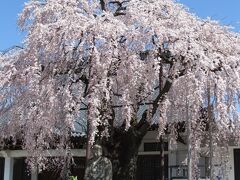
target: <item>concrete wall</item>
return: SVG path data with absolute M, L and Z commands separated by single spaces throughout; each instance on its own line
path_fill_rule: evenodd
M 170 148 L 167 153 L 166 151 L 165 154 L 168 154 L 169 159 L 168 160 L 168 166 L 182 165 L 183 162 L 186 158 L 187 150 L 187 146 L 180 143 L 178 143 L 175 149 L 171 150 Z M 157 136 L 157 132 L 155 131 L 149 131 L 144 138 L 142 143 L 139 149 L 139 154 L 141 155 L 159 154 L 159 152 L 144 152 L 144 143 L 147 142 L 158 142 Z M 234 155 L 233 150 L 236 149 L 240 149 L 240 147 L 234 146 L 230 146 L 229 149 L 229 172 L 227 176 L 228 178 L 228 180 L 235 180 L 234 177 Z M 200 165 L 203 165 L 204 161 L 202 158 L 200 161 Z M 218 169 L 216 166 L 216 171 L 218 171 Z M 167 136 L 165 140 L 167 141 Z

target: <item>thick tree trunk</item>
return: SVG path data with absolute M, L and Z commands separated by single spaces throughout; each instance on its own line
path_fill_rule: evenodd
M 137 154 L 136 154 L 132 157 L 130 157 L 129 161 L 124 164 L 120 162 L 122 161 L 120 160 L 114 162 L 116 163 L 113 163 L 113 180 L 136 180 L 137 161 Z
M 121 130 L 115 129 L 113 135 L 110 140 L 104 143 L 103 144 L 104 149 L 106 156 L 108 156 L 111 160 L 113 168 L 113 180 L 136 180 L 137 161 L 138 153 L 138 149 L 141 143 L 143 136 L 146 134 L 147 130 L 144 134 L 140 134 L 133 126 L 129 130 L 125 131 L 126 130 Z

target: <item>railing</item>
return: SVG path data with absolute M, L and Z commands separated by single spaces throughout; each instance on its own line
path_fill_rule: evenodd
M 184 180 L 188 178 L 188 166 L 184 165 L 174 165 L 176 166 L 171 166 L 167 167 L 169 168 L 169 180 L 177 180 L 179 179 Z M 207 179 L 206 176 L 207 178 L 209 174 L 206 166 L 198 166 L 199 170 L 199 174 L 198 175 L 199 179 Z

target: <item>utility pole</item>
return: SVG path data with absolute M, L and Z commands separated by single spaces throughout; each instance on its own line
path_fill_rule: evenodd
M 191 125 L 192 126 L 191 122 L 189 118 L 189 106 L 187 98 L 186 99 L 186 114 L 187 130 L 187 134 L 188 138 L 187 139 L 188 153 L 187 157 L 188 173 L 188 180 L 192 180 L 192 129 Z

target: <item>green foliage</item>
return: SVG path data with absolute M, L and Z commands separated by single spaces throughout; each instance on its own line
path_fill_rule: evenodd
M 78 180 L 77 176 L 71 176 L 70 175 L 69 180 Z

